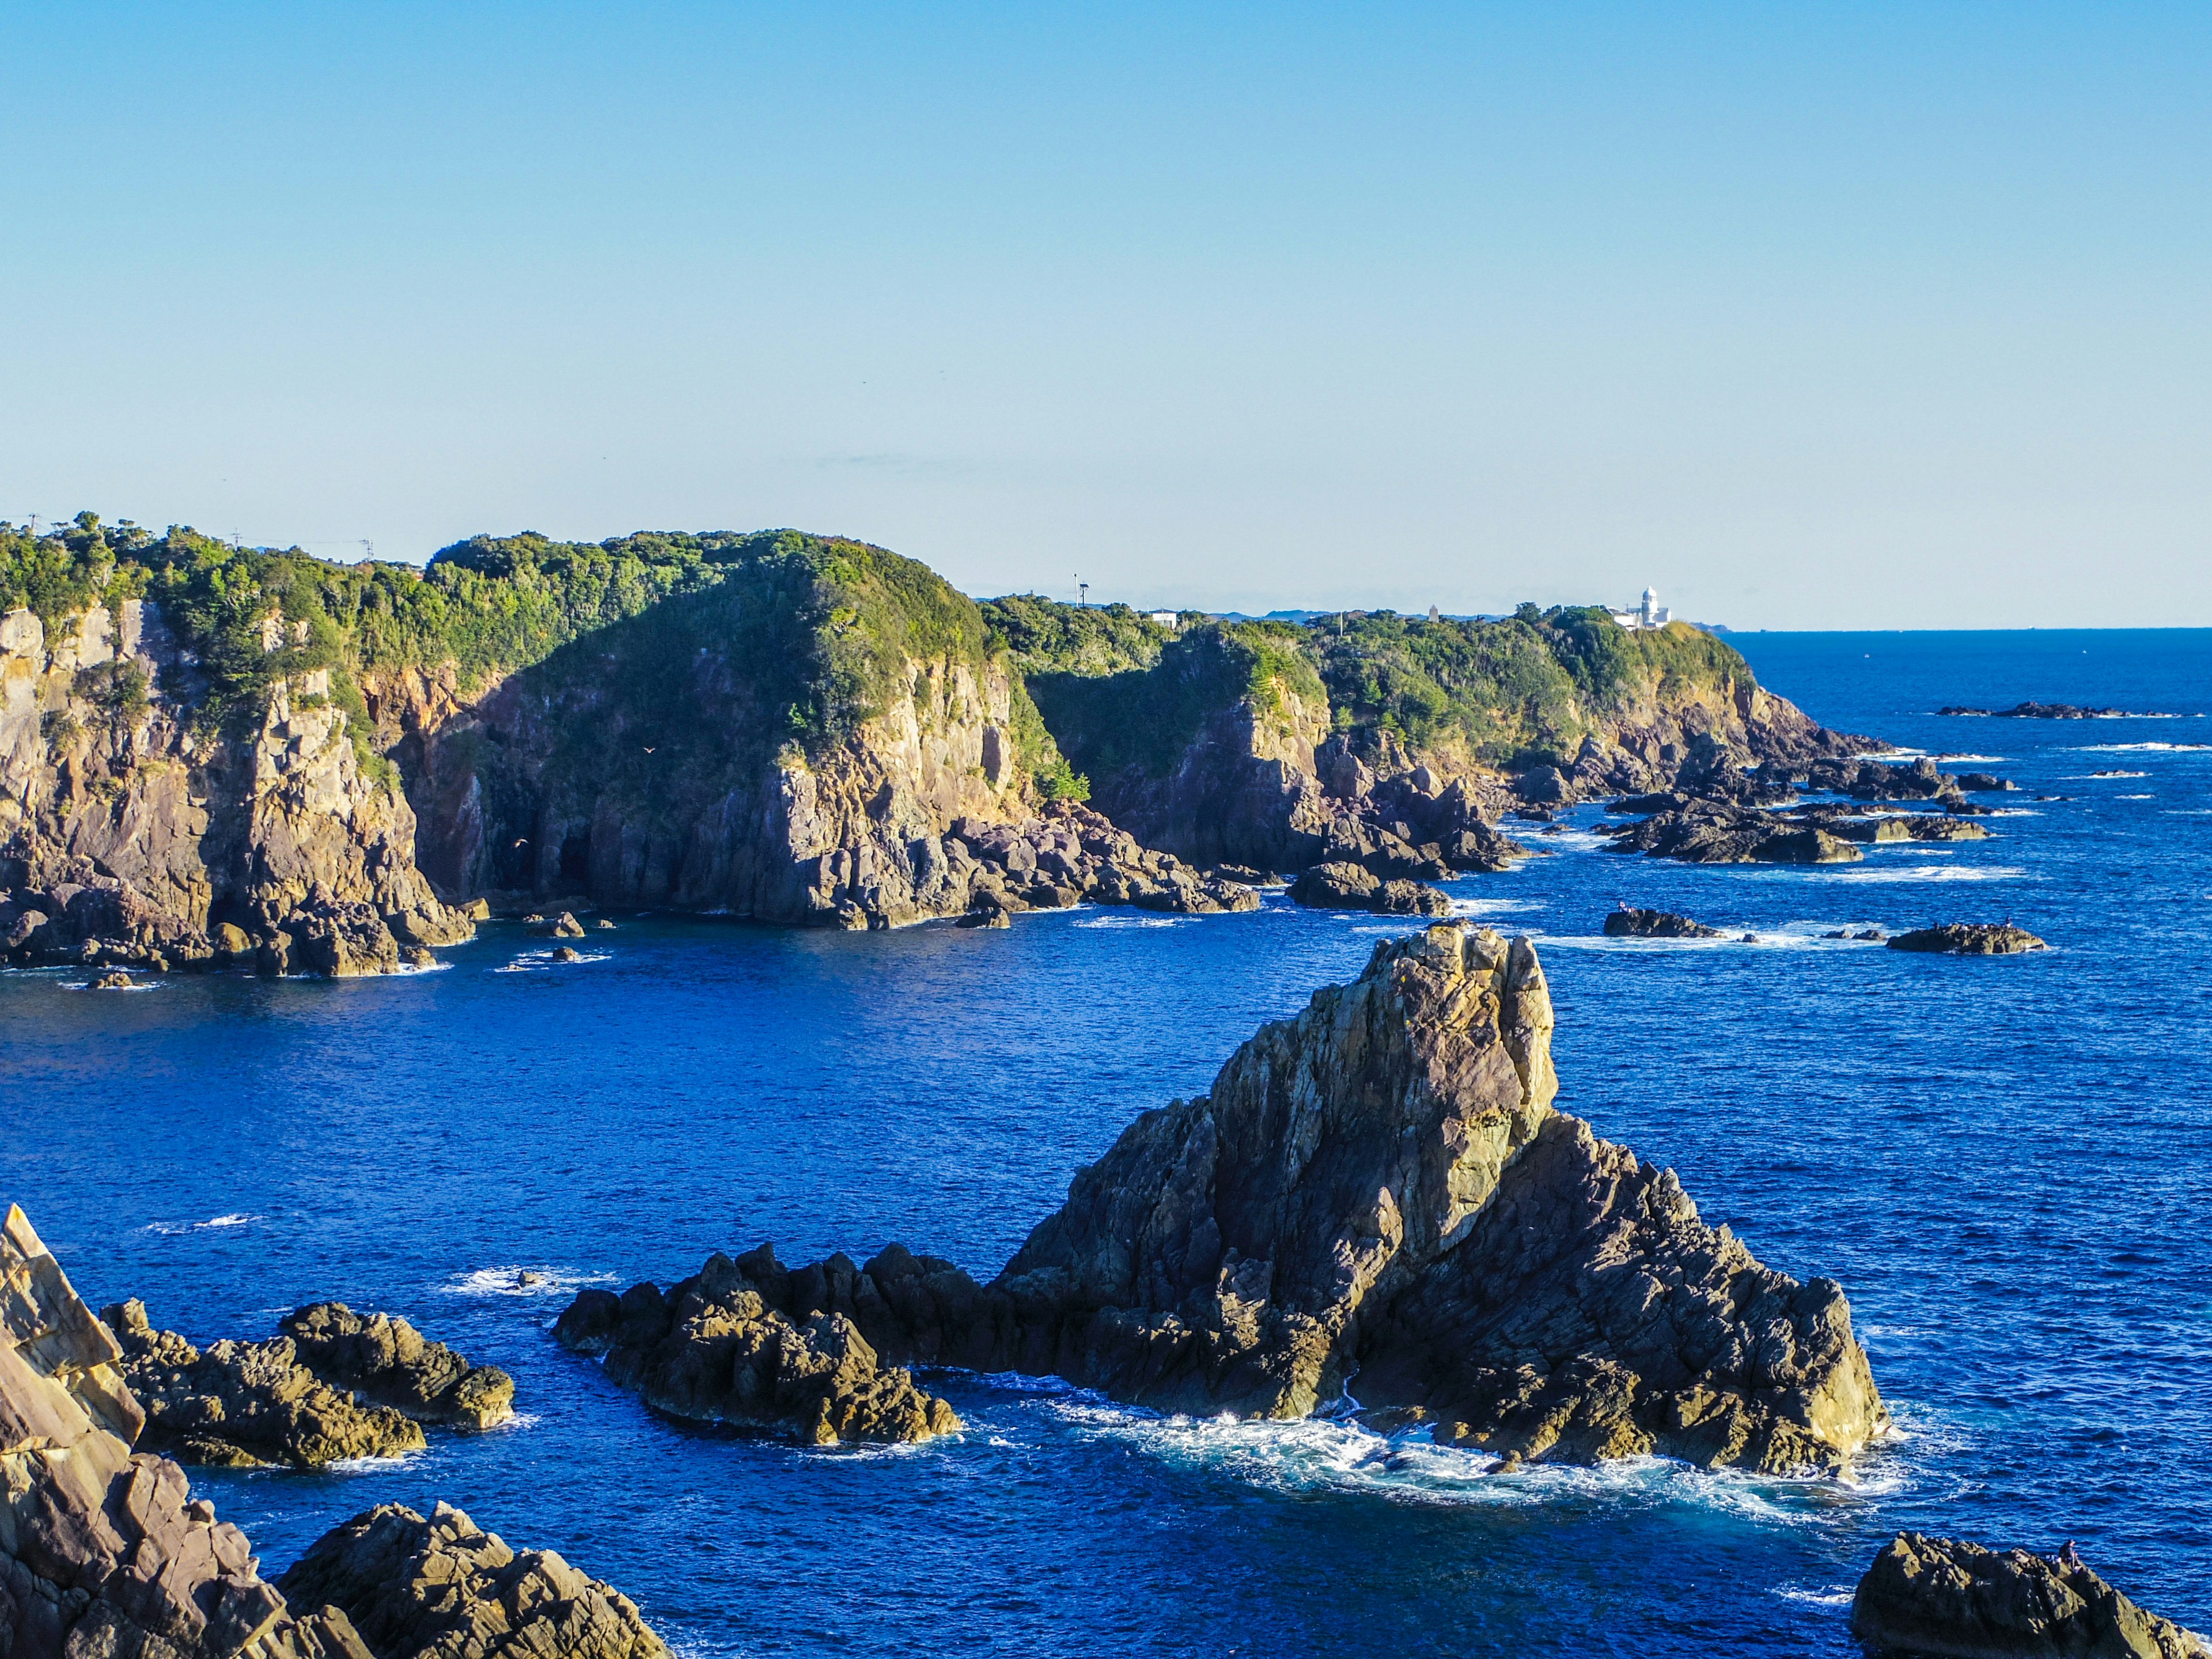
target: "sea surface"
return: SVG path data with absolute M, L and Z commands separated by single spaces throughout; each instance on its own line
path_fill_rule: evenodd
M 1886 1538 L 1905 1527 L 2049 1550 L 2067 1540 L 2148 1607 L 2212 1628 L 2212 719 L 2056 722 L 1934 718 L 1939 704 L 2064 701 L 2204 714 L 2212 697 L 2212 632 L 1734 635 L 1763 681 L 1825 720 L 2018 779 L 1984 843 L 1886 846 L 1842 868 L 1688 867 L 1602 851 L 1583 808 L 1520 870 L 1452 884 L 1468 911 L 1538 940 L 1557 1002 L 1560 1105 L 1661 1164 L 1771 1266 L 1839 1279 L 1901 1431 L 1843 1483 L 1747 1479 L 1663 1462 L 1491 1474 L 1488 1460 L 1328 1422 L 1255 1425 L 1158 1417 L 1048 1383 L 935 1372 L 969 1428 L 923 1448 L 819 1453 L 661 1421 L 551 1340 L 549 1326 L 575 1287 L 682 1277 L 711 1252 L 773 1242 L 788 1263 L 902 1241 L 991 1274 L 1134 1114 L 1200 1091 L 1250 1030 L 1357 971 L 1392 925 L 1271 902 L 1258 915 L 1178 920 L 1097 908 L 1019 920 L 1011 932 L 791 933 L 699 918 L 622 916 L 569 967 L 504 923 L 422 975 L 335 983 L 210 974 L 131 994 L 81 990 L 82 973 L 0 975 L 0 1200 L 19 1200 L 94 1307 L 133 1295 L 196 1340 L 268 1335 L 283 1310 L 319 1297 L 393 1311 L 519 1380 L 519 1421 L 403 1460 L 315 1474 L 194 1471 L 195 1486 L 252 1535 L 272 1575 L 330 1526 L 378 1503 L 453 1501 L 518 1547 L 550 1547 L 630 1594 L 680 1655 L 1844 1655 L 1850 1588 Z M 1985 961 L 1926 957 L 1820 937 L 1832 929 L 2008 917 L 2049 939 L 2048 953 Z M 1598 930 L 1616 900 L 1686 911 L 1755 942 L 1611 942 Z

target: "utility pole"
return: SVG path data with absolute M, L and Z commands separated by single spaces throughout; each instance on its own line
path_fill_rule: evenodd
M 360 543 L 364 550 L 364 560 L 374 560 L 374 545 L 371 540 L 363 538 Z
M 1087 595 L 1088 583 L 1081 581 L 1079 577 L 1079 608 L 1087 609 Z

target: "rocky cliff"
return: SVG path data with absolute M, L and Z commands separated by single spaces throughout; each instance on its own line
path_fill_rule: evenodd
M 365 771 L 324 668 L 271 680 L 264 703 L 226 732 L 193 721 L 194 665 L 170 635 L 155 604 L 130 598 L 113 609 L 95 601 L 51 625 L 27 607 L 0 616 L 0 945 L 15 963 L 121 963 L 159 968 L 225 962 L 338 975 L 392 969 L 408 955 L 469 937 L 471 921 L 442 903 L 414 866 L 415 818 L 395 782 Z M 276 650 L 286 623 L 273 608 L 264 617 Z
M 1294 1418 L 1344 1401 L 1434 1423 L 1437 1439 L 1513 1457 L 1586 1461 L 1650 1452 L 1770 1471 L 1841 1468 L 1888 1421 L 1837 1285 L 1799 1281 L 1760 1265 L 1728 1231 L 1707 1228 L 1674 1179 L 1553 1109 L 1549 994 L 1532 946 L 1449 925 L 1380 946 L 1358 981 L 1321 990 L 1297 1018 L 1264 1027 L 1227 1062 L 1207 1096 L 1144 1114 L 1073 1187 L 994 1281 L 981 1286 L 951 1263 L 891 1247 L 860 1268 L 847 1259 L 748 1279 L 764 1307 L 793 1322 L 842 1315 L 884 1361 L 1056 1375 L 1138 1404 L 1192 1413 Z
M 2077 1655 L 2113 1659 L 2212 1659 L 2212 1642 L 2140 1607 L 2087 1566 L 2070 1543 L 2055 1558 L 2021 1550 L 1993 1551 L 1971 1542 L 1901 1532 L 1881 1551 L 1856 1589 L 1850 1629 L 1869 1653 L 1918 1656 L 1922 1659 L 2074 1659 Z

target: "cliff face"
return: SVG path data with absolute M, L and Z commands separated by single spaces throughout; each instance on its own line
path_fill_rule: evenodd
M 396 967 L 403 952 L 468 938 L 471 925 L 441 902 L 413 865 L 414 816 L 396 786 L 364 775 L 325 669 L 275 680 L 259 716 L 216 735 L 192 728 L 190 703 L 195 666 L 171 638 L 155 604 L 130 599 L 114 612 L 95 602 L 51 630 L 27 608 L 0 619 L 0 945 L 17 962 L 118 963 L 161 967 L 226 960 L 341 975 Z M 281 638 L 281 613 L 267 621 Z

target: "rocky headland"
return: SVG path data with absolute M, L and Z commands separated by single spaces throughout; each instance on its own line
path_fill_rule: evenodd
M 280 1336 L 264 1342 L 218 1341 L 202 1351 L 176 1333 L 154 1328 L 142 1304 L 134 1300 L 106 1308 L 102 1317 L 119 1348 L 118 1366 L 145 1410 L 144 1442 L 187 1462 L 243 1467 L 273 1465 L 309 1468 L 356 1457 L 395 1455 L 427 1446 L 422 1423 L 473 1428 L 490 1427 L 511 1415 L 514 1386 L 506 1371 L 473 1365 L 442 1344 L 428 1343 L 404 1320 L 356 1316 L 340 1304 L 313 1304 L 286 1316 Z
M 1767 1269 L 1728 1231 L 1707 1228 L 1674 1179 L 1553 1109 L 1549 994 L 1532 946 L 1486 932 L 1440 925 L 1379 947 L 1357 981 L 1320 990 L 1303 1014 L 1264 1028 L 1227 1061 L 1209 1095 L 1146 1113 L 1072 1184 L 1066 1205 L 1041 1223 L 998 1279 L 982 1285 L 951 1263 L 891 1246 L 860 1268 L 842 1256 L 764 1283 L 738 1262 L 718 1268 L 737 1307 L 700 1328 L 697 1373 L 728 1389 L 728 1321 L 842 1316 L 882 1362 L 1055 1375 L 1127 1401 L 1176 1412 L 1291 1419 L 1345 1402 L 1432 1423 L 1438 1440 L 1513 1458 L 1587 1462 L 1649 1452 L 1766 1471 L 1841 1469 L 1888 1421 L 1838 1285 Z M 692 1340 L 651 1287 L 580 1297 L 563 1317 L 572 1346 L 650 1356 L 666 1372 Z M 626 1344 L 619 1332 L 634 1302 L 647 1340 Z M 681 1301 L 698 1318 L 708 1307 L 696 1284 Z
M 1905 1532 L 1883 1549 L 1857 1586 L 1852 1607 L 1851 1632 L 1871 1653 L 1941 1659 L 2212 1659 L 2212 1642 L 2138 1607 L 2087 1566 L 2070 1543 L 2054 1558 L 2018 1549 L 1996 1553 L 1970 1542 Z
M 1945 922 L 1893 935 L 1886 941 L 1888 948 L 1907 951 L 1980 956 L 2019 953 L 2048 949 L 2046 942 L 2033 933 L 2008 923 Z

